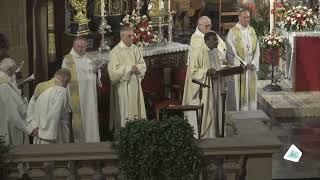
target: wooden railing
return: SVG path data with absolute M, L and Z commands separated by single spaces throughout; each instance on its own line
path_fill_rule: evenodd
M 231 180 L 245 179 L 250 180 L 268 180 L 272 179 L 272 154 L 280 149 L 281 144 L 279 140 L 271 134 L 267 127 L 260 120 L 250 119 L 236 120 L 237 134 L 232 137 L 198 140 L 197 143 L 202 152 L 203 159 L 201 171 L 202 180 L 218 180 L 222 179 Z M 13 161 L 16 163 L 29 162 L 28 176 L 33 180 L 40 179 L 50 179 L 50 177 L 55 177 L 55 179 L 83 179 L 107 179 L 109 180 L 124 179 L 119 168 L 119 162 L 113 142 L 103 142 L 99 143 L 71 144 L 28 145 L 19 146 L 14 149 L 14 157 Z M 18 175 L 18 170 L 10 174 L 9 179 L 17 179 Z M 54 167 L 52 163 L 47 162 L 54 162 Z

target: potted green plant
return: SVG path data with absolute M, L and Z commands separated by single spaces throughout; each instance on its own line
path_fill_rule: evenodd
M 136 180 L 152 180 L 179 179 L 183 180 L 194 179 L 198 171 L 200 163 L 200 154 L 195 142 L 193 135 L 193 129 L 185 119 L 178 117 L 169 117 L 162 121 L 134 120 L 127 122 L 126 126 L 120 130 L 116 137 L 118 141 L 117 148 L 120 161 L 121 170 L 122 170 L 127 179 Z
M 5 137 L 4 135 L 0 135 L 0 179 L 6 179 L 7 174 L 8 176 L 9 167 L 10 157 L 10 153 L 11 147 L 8 145 L 6 143 L 4 139 L 5 139 Z

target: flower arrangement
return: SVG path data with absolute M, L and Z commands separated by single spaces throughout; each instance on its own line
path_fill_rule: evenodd
M 159 42 L 158 41 L 158 36 L 154 33 L 153 29 L 150 25 L 148 19 L 146 15 L 141 16 L 135 12 L 137 11 L 135 10 L 133 10 L 131 15 L 128 14 L 124 17 L 122 22 L 121 25 L 128 25 L 132 28 L 134 29 L 134 34 L 133 43 L 137 45 L 138 46 L 147 46 L 153 43 Z
M 261 38 L 261 45 L 265 50 L 265 61 L 270 64 L 279 65 L 279 59 L 285 55 L 285 46 L 288 42 L 288 40 L 286 37 L 277 35 L 278 34 L 267 34 Z
M 262 41 L 261 44 L 264 48 L 268 50 L 278 48 L 285 47 L 285 46 L 287 43 L 288 42 L 286 37 L 277 35 L 278 34 L 268 34 L 264 36 L 263 36 L 261 40 Z
M 298 6 L 292 6 L 292 8 L 286 11 L 284 14 L 283 22 L 281 23 L 281 27 L 286 29 L 287 30 L 296 30 L 300 31 L 308 29 L 313 30 L 315 27 L 317 23 L 317 18 L 312 9 L 308 9 L 306 6 L 302 6 L 300 5 Z

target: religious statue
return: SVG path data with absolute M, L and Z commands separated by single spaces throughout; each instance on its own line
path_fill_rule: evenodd
M 73 20 L 70 25 L 70 34 L 75 35 L 80 35 L 87 34 L 90 32 L 89 29 L 88 24 L 90 21 L 87 17 L 87 9 L 86 11 L 87 5 L 87 0 L 69 0 L 69 3 L 73 9 L 74 9 L 75 13 L 71 19 Z

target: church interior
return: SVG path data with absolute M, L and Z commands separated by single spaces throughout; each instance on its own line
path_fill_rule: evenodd
M 198 19 L 202 16 L 208 16 L 213 24 L 211 30 L 215 32 L 226 42 L 229 31 L 239 22 L 239 9 L 248 9 L 251 15 L 250 24 L 255 30 L 260 46 L 260 61 L 257 84 L 257 109 L 253 111 L 238 111 L 227 106 L 223 115 L 231 124 L 232 128 L 226 128 L 226 137 L 209 139 L 197 139 L 196 143 L 203 153 L 204 164 L 201 178 L 193 179 L 263 180 L 320 179 L 320 100 L 320 72 L 317 60 L 320 47 L 320 22 L 318 18 L 320 1 L 314 0 L 139 0 L 1 0 L 0 13 L 0 33 L 5 35 L 9 44 L 7 54 L 15 60 L 20 71 L 16 73 L 16 79 L 23 97 L 30 99 L 38 83 L 50 80 L 61 66 L 66 55 L 70 52 L 75 38 L 81 36 L 87 39 L 87 54 L 91 59 L 108 64 L 110 51 L 120 42 L 120 33 L 125 17 L 145 17 L 154 39 L 138 39 L 134 43 L 141 49 L 147 70 L 141 83 L 145 104 L 147 120 L 160 122 L 168 114 L 179 115 L 188 110 L 195 110 L 182 107 L 182 103 L 191 45 L 190 40 L 198 25 Z M 104 65 L 98 75 L 102 83 L 97 86 L 97 100 L 100 143 L 33 145 L 25 145 L 14 147 L 12 159 L 14 163 L 30 163 L 28 177 L 19 177 L 18 169 L 9 173 L 8 179 L 46 179 L 48 171 L 42 168 L 42 162 L 55 162 L 56 166 L 53 173 L 57 179 L 66 179 L 71 172 L 68 161 L 77 161 L 77 176 L 73 176 L 74 179 L 124 179 L 117 154 L 114 148 L 115 132 L 110 130 L 110 101 L 112 84 L 106 67 Z M 290 18 L 296 18 L 296 14 L 289 17 L 291 24 L 287 23 L 288 14 L 294 12 L 301 5 L 311 18 L 295 26 Z M 284 158 L 293 144 L 301 154 L 296 162 Z M 270 45 L 267 35 L 281 39 L 279 45 Z M 91 164 L 96 164 L 95 168 L 91 169 Z M 276 51 L 269 49 L 276 47 Z M 0 46 L 6 43 L 0 42 Z

